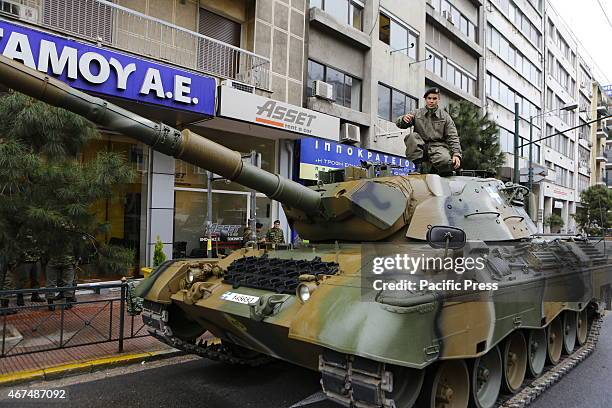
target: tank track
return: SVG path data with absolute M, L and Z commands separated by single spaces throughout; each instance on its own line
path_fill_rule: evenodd
M 362 368 L 356 371 L 359 375 L 355 375 L 353 366 L 356 362 L 365 360 L 360 357 L 332 352 L 320 356 L 319 369 L 322 375 L 321 384 L 324 392 L 329 399 L 345 407 L 376 408 L 380 407 L 389 408 L 396 407 L 393 402 L 385 398 L 385 391 L 391 391 L 384 386 L 390 383 L 386 378 L 388 373 L 382 364 L 372 361 L 368 370 L 363 370 L 364 364 L 359 364 Z M 593 352 L 597 343 L 603 321 L 603 315 L 596 313 L 593 317 L 587 339 L 584 345 L 569 355 L 563 358 L 558 364 L 551 366 L 536 379 L 526 379 L 519 391 L 512 395 L 500 395 L 494 408 L 523 408 L 529 405 Z
M 235 365 L 254 367 L 265 364 L 273 360 L 273 358 L 262 354 L 249 358 L 245 358 L 236 354 L 229 345 L 218 343 L 194 343 L 183 340 L 173 335 L 172 330 L 167 324 L 168 320 L 168 315 L 167 311 L 163 305 L 147 303 L 142 311 L 143 322 L 147 325 L 147 329 L 151 335 L 167 345 L 190 354 L 194 354 L 212 360 Z M 154 305 L 156 310 L 150 310 L 146 306 Z
M 584 345 L 577 350 L 564 358 L 557 364 L 552 366 L 535 380 L 531 381 L 526 381 L 518 392 L 504 401 L 500 401 L 496 406 L 498 408 L 523 408 L 528 406 L 547 390 L 555 384 L 581 362 L 587 358 L 595 349 L 603 322 L 603 315 L 595 315 L 592 321 L 588 336 Z

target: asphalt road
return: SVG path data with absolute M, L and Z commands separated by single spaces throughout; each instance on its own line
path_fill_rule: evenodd
M 59 401 L 57 405 L 49 400 L 41 401 L 0 399 L 0 407 L 24 407 L 49 405 L 67 407 L 162 407 L 166 408 L 196 406 L 204 408 L 285 408 L 303 406 L 311 408 L 338 408 L 335 404 L 320 399 L 318 374 L 289 364 L 279 362 L 258 368 L 239 368 L 190 356 L 184 356 L 165 360 L 62 379 L 50 382 L 30 384 L 27 388 L 36 389 L 64 389 L 67 393 L 67 400 Z M 612 408 L 612 317 L 605 321 L 597 349 L 591 356 L 571 372 L 532 405 L 535 408 Z M 6 397 L 8 389 L 0 389 L 0 396 Z

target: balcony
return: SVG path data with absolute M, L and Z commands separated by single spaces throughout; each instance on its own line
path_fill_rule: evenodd
M 607 162 L 607 158 L 603 155 L 599 155 L 595 157 L 596 162 L 599 163 L 603 163 Z
M 597 107 L 597 112 L 599 116 L 603 116 L 608 115 L 608 109 L 607 105 L 601 105 Z
M 610 133 L 610 129 L 608 126 L 604 126 L 601 128 L 597 129 L 596 135 L 598 139 L 601 139 L 602 138 L 606 140 Z
M 10 17 L 73 37 L 94 42 L 100 45 L 119 49 L 219 77 L 236 80 L 263 89 L 270 89 L 270 63 L 269 59 L 164 21 L 140 13 L 125 7 L 102 0 L 65 0 L 61 1 L 35 0 L 3 0 L 3 4 L 11 5 L 0 10 L 0 17 Z

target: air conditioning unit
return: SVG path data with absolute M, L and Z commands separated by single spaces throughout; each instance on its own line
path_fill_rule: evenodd
M 0 11 L 9 14 L 13 15 L 21 19 L 30 21 L 37 22 L 38 18 L 38 10 L 35 8 L 27 6 L 21 4 L 15 0 L 10 1 L 8 0 L 0 0 Z
M 333 86 L 323 81 L 315 80 L 314 85 L 313 92 L 315 97 L 328 100 L 334 100 L 333 93 Z
M 241 82 L 226 79 L 221 81 L 221 85 L 230 87 L 249 93 L 254 94 L 255 92 L 255 87 Z
M 33 22 L 37 22 L 38 20 L 38 10 L 35 8 L 23 5 L 20 5 L 20 15 L 21 19 Z
M 360 143 L 360 130 L 359 126 L 347 123 L 341 124 L 340 133 L 340 141 L 343 143 L 349 143 L 351 144 L 356 143 Z
M 452 24 L 454 25 L 455 24 L 454 21 L 452 14 L 451 15 L 450 11 L 443 11 L 442 14 L 444 18 Z

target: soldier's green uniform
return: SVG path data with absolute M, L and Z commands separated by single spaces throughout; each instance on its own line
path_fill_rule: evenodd
M 411 161 L 418 163 L 424 159 L 424 153 L 427 153 L 430 162 L 437 170 L 440 175 L 448 175 L 452 174 L 453 168 L 451 159 L 453 155 L 462 158 L 462 154 L 459 137 L 455 124 L 449 114 L 442 109 L 438 108 L 431 110 L 425 107 L 408 113 L 414 115 L 412 122 L 408 123 L 403 120 L 403 116 L 399 117 L 396 122 L 397 127 L 404 129 L 414 125 L 414 131 L 405 137 L 404 141 L 406 146 L 406 157 Z
M 75 286 L 75 257 L 71 255 L 56 255 L 51 256 L 47 264 L 47 282 L 46 287 L 51 288 Z M 56 297 L 50 292 L 47 293 L 47 300 L 58 300 L 65 297 L 74 300 L 74 290 L 65 290 L 60 292 Z
M 243 243 L 244 245 L 251 240 L 251 231 L 252 231 L 250 227 L 246 227 L 243 234 Z M 261 230 L 257 231 L 257 228 L 256 231 L 256 241 L 257 243 L 261 242 L 265 240 L 265 236 Z
M 268 230 L 268 231 L 266 235 L 266 242 L 277 244 L 284 244 L 285 242 L 284 233 L 282 229 L 273 227 Z

